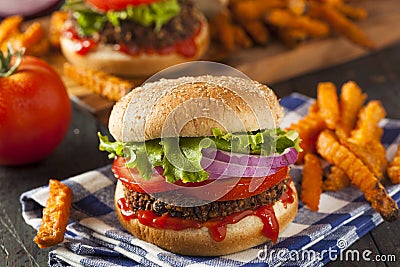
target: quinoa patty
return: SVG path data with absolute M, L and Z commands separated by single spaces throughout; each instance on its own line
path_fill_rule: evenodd
M 257 195 L 242 199 L 223 201 L 216 201 L 198 206 L 187 206 L 183 207 L 166 203 L 164 202 L 173 203 L 175 197 L 177 199 L 188 198 L 179 193 L 165 194 L 161 198 L 160 195 L 154 196 L 145 193 L 141 193 L 129 190 L 124 187 L 124 194 L 126 199 L 130 206 L 134 211 L 139 210 L 151 210 L 160 216 L 165 213 L 169 213 L 171 216 L 180 218 L 196 220 L 204 222 L 210 219 L 221 216 L 227 216 L 236 212 L 251 209 L 255 209 L 263 205 L 271 205 L 275 203 L 287 189 L 286 188 L 290 180 L 289 179 L 285 179 L 269 189 Z M 161 201 L 160 199 L 166 200 L 169 197 L 168 201 Z

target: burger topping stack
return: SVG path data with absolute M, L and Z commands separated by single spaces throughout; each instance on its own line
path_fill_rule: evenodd
M 131 55 L 136 55 L 142 53 L 154 53 L 167 54 L 173 52 L 178 52 L 184 56 L 191 57 L 195 55 L 196 51 L 195 43 L 193 38 L 200 30 L 200 21 L 195 12 L 193 4 L 189 1 L 168 0 L 128 1 L 119 4 L 93 0 L 83 1 L 68 0 L 64 6 L 64 8 L 71 11 L 71 17 L 70 24 L 67 28 L 64 34 L 68 38 L 81 41 L 81 46 L 76 46 L 76 52 L 83 55 L 100 43 L 114 45 L 115 50 Z
M 118 102 L 112 112 L 109 125 L 111 133 L 117 141 L 109 141 L 108 137 L 99 134 L 100 150 L 107 151 L 114 162 L 112 169 L 118 181 L 115 197 L 117 214 L 122 225 L 135 236 L 174 252 L 190 255 L 220 255 L 242 250 L 269 240 L 276 241 L 279 233 L 294 217 L 297 212 L 297 194 L 289 175 L 289 165 L 294 163 L 300 150 L 298 134 L 294 131 L 285 132 L 278 127 L 282 112 L 275 94 L 267 87 L 250 80 L 228 77 L 199 76 L 165 80 L 146 84 L 134 90 Z M 237 120 L 242 122 L 245 130 L 239 131 Z M 175 134 L 164 130 L 169 127 L 175 130 L 180 128 Z M 180 127 L 182 119 L 184 115 L 189 122 Z M 258 116 L 252 113 L 262 114 L 263 118 L 251 120 Z M 206 250 L 207 245 L 215 248 L 210 251 Z M 169 102 L 169 97 L 176 100 Z

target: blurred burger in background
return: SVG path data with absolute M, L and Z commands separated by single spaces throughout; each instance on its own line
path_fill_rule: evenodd
M 72 64 L 95 69 L 123 76 L 147 76 L 172 65 L 198 59 L 202 56 L 208 47 L 209 39 L 208 25 L 206 19 L 191 1 L 181 0 L 113 0 L 109 1 L 93 0 L 67 0 L 63 8 L 69 12 L 60 41 L 61 50 L 64 55 Z

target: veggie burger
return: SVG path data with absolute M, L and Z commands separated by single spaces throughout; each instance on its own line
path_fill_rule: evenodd
M 289 175 L 289 165 L 297 160 L 300 139 L 295 131 L 286 132 L 277 127 L 283 116 L 283 111 L 274 92 L 266 86 L 244 78 L 221 76 L 198 76 L 164 79 L 147 83 L 135 89 L 115 104 L 110 117 L 109 129 L 116 142 L 100 134 L 100 150 L 107 151 L 114 162 L 112 169 L 118 180 L 115 195 L 116 212 L 121 225 L 135 236 L 165 249 L 179 254 L 205 256 L 222 255 L 240 251 L 271 240 L 276 243 L 278 235 L 293 219 L 297 213 L 298 199 L 295 187 Z
M 63 33 L 60 39 L 61 51 L 68 61 L 75 65 L 96 69 L 115 74 L 127 76 L 137 76 L 150 75 L 172 65 L 198 59 L 207 49 L 209 41 L 208 23 L 202 13 L 197 9 L 191 1 L 181 0 L 67 0 L 62 9 L 69 10 L 69 19 L 65 22 Z

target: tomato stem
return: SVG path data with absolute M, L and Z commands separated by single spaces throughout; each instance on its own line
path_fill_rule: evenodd
M 25 52 L 25 48 L 15 52 L 11 46 L 12 45 L 8 45 L 7 52 L 7 56 L 4 55 L 2 51 L 0 51 L 0 78 L 2 78 L 7 77 L 11 75 L 17 70 L 20 65 L 22 61 L 22 58 Z M 11 61 L 13 57 L 17 57 L 13 65 L 12 66 Z

